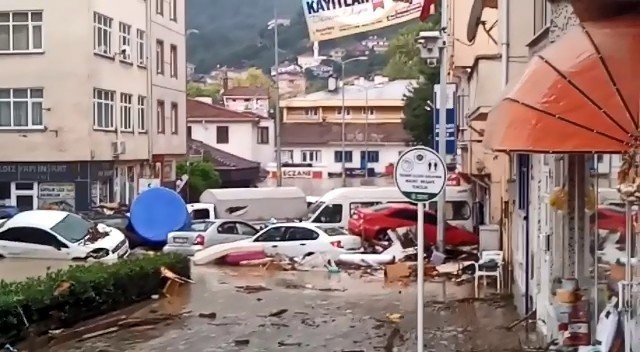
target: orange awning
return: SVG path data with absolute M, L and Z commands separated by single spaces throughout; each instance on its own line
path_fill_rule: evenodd
M 630 15 L 597 22 L 588 22 L 574 28 L 533 58 L 521 79 L 502 101 L 495 106 L 489 114 L 484 142 L 495 151 L 541 153 L 621 153 L 640 143 L 640 135 L 638 131 L 640 100 L 640 15 Z

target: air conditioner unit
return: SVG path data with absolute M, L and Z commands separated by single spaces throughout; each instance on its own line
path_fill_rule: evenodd
M 123 141 L 115 141 L 111 143 L 112 155 L 114 156 L 118 156 L 126 153 L 126 143 Z

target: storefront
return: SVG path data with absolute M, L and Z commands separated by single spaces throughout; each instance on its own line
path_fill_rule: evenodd
M 533 58 L 522 78 L 488 116 L 485 141 L 493 151 L 508 153 L 513 157 L 517 189 L 513 193 L 517 210 L 524 213 L 523 219 L 514 219 L 513 247 L 504 249 L 514 252 L 514 258 L 522 257 L 524 264 L 520 268 L 515 258 L 512 268 L 516 282 L 523 292 L 513 292 L 516 300 L 525 300 L 526 312 L 536 310 L 536 319 L 549 341 L 555 339 L 565 347 L 590 346 L 596 339 L 596 332 L 610 336 L 602 350 L 608 350 L 612 343 L 619 343 L 631 352 L 631 342 L 638 342 L 638 311 L 640 307 L 640 266 L 639 261 L 640 225 L 632 215 L 640 205 L 640 148 L 637 80 L 631 71 L 636 67 L 637 38 L 640 34 L 640 16 L 636 14 L 595 22 L 586 22 L 569 31 Z M 597 171 L 593 176 L 587 167 L 598 154 L 623 154 L 625 161 L 618 176 L 623 189 L 630 189 L 629 194 L 622 192 L 621 197 L 628 209 L 614 210 L 598 206 Z M 606 309 L 610 309 L 608 314 L 599 315 Z M 556 187 L 551 193 L 549 185 Z
M 74 162 L 64 163 L 57 163 L 0 163 L 0 204 L 16 206 L 22 211 L 43 208 L 54 208 L 72 211 L 88 210 L 93 200 L 92 181 L 91 174 L 97 174 L 96 178 L 107 184 L 112 183 L 112 178 L 107 171 L 113 168 L 113 164 L 107 163 Z M 104 193 L 108 194 L 110 188 L 106 187 Z

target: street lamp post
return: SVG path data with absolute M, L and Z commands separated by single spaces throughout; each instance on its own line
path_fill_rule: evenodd
M 346 126 L 345 115 L 345 81 L 344 83 L 345 75 L 345 65 L 350 62 L 360 60 L 366 60 L 367 57 L 362 56 L 360 57 L 355 57 L 341 62 L 341 80 L 342 84 L 341 91 L 342 98 L 341 107 L 341 154 L 342 182 L 342 186 L 345 187 L 347 186 L 346 181 L 346 174 L 345 151 L 345 143 L 346 137 L 345 130 Z M 368 155 L 365 155 L 366 160 L 368 160 Z
M 282 166 L 281 143 L 280 99 L 279 84 L 279 56 L 278 33 L 278 28 L 277 7 L 276 0 L 273 1 L 274 24 L 274 50 L 275 72 L 276 105 L 275 108 L 275 137 L 276 159 L 276 168 L 277 186 L 282 187 Z

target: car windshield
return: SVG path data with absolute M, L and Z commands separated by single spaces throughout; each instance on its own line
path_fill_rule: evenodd
M 212 225 L 212 223 L 210 222 L 195 222 L 193 223 L 192 223 L 189 230 L 192 231 L 198 232 L 207 231 Z
M 310 220 L 314 214 L 315 215 L 325 204 L 324 202 L 318 201 L 309 207 L 308 212 L 304 220 Z
M 319 229 L 320 229 L 328 235 L 331 236 L 345 236 L 350 234 L 346 232 L 346 231 L 338 227 L 319 227 Z
M 57 234 L 68 241 L 73 243 L 77 243 L 86 237 L 89 230 L 93 225 L 93 223 L 84 219 L 79 216 L 73 214 L 69 214 L 51 228 L 51 231 Z

